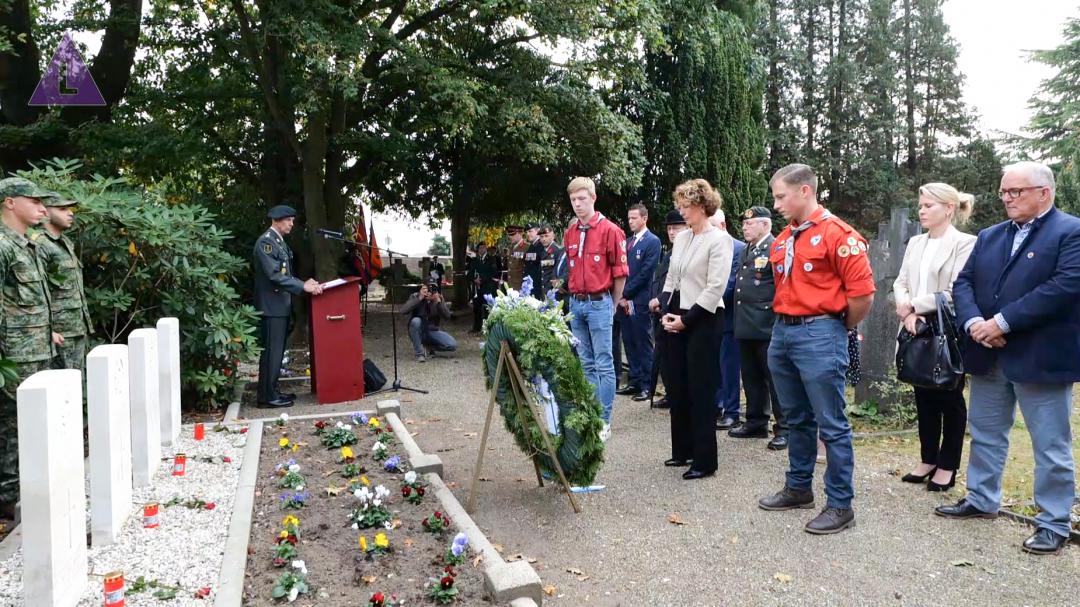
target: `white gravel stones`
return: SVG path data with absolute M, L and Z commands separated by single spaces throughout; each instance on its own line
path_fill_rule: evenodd
M 121 569 L 129 585 L 139 576 L 168 585 L 182 587 L 175 599 L 163 601 L 153 597 L 153 590 L 126 594 L 127 607 L 172 607 L 177 606 L 210 607 L 213 599 L 197 599 L 194 594 L 199 588 L 209 587 L 216 592 L 239 473 L 246 435 L 212 431 L 212 424 L 206 424 L 205 440 L 193 440 L 193 426 L 184 425 L 175 446 L 165 449 L 151 486 L 135 489 L 131 516 L 113 545 L 90 548 L 88 552 L 91 577 L 89 587 L 79 603 L 80 607 L 99 607 L 103 600 L 103 584 L 101 575 Z M 22 550 L 18 549 L 9 559 L 0 563 L 0 605 L 22 605 Z M 148 502 L 160 503 L 160 527 L 146 530 L 142 524 L 142 505 Z M 164 504 L 176 496 L 184 500 L 195 498 L 216 504 L 213 510 L 189 509 L 179 504 L 165 509 Z M 179 477 L 171 476 L 174 453 L 184 453 L 187 457 L 186 475 Z M 227 456 L 232 462 L 204 462 L 201 457 Z

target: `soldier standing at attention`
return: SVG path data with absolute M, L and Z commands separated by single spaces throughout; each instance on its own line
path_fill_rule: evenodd
M 475 288 L 475 294 L 472 302 L 474 317 L 472 331 L 478 333 L 482 330 L 482 324 L 489 312 L 484 296 L 489 295 L 495 296 L 498 287 L 499 265 L 494 255 L 489 254 L 487 244 L 481 241 L 476 248 L 476 255 L 473 259 L 469 274 Z
M 542 301 L 546 290 L 542 281 L 541 259 L 544 253 L 544 246 L 541 241 L 539 234 L 540 229 L 537 223 L 531 222 L 527 226 L 526 237 L 528 244 L 525 255 L 524 275 L 532 278 L 532 290 L 531 295 L 535 298 Z
M 74 226 L 74 208 L 78 201 L 66 199 L 55 193 L 42 198 L 48 216 L 42 230 L 36 231 L 30 238 L 35 243 L 47 276 L 51 299 L 50 303 L 52 330 L 61 335 L 58 347 L 60 364 L 65 368 L 83 370 L 92 326 L 84 290 L 82 267 L 72 242 L 64 233 Z
M 15 362 L 18 378 L 5 384 L 0 391 L 0 517 L 15 519 L 15 505 L 19 499 L 18 439 L 16 391 L 20 383 L 34 373 L 51 367 L 59 335 L 51 331 L 48 288 L 44 269 L 37 251 L 37 245 L 26 237 L 29 228 L 40 223 L 47 215 L 41 199 L 50 193 L 23 178 L 0 179 L 0 196 L 2 208 L 0 227 L 0 295 L 4 299 L 0 311 L 0 358 Z
M 558 278 L 556 271 L 558 264 L 563 252 L 562 248 L 554 242 L 554 233 L 551 227 L 546 224 L 542 224 L 539 231 L 540 241 L 543 248 L 543 252 L 540 259 L 541 273 L 541 281 L 542 289 L 541 294 L 546 297 L 546 293 L 553 288 L 558 288 L 559 285 L 555 282 Z
M 272 222 L 271 226 L 258 240 L 254 248 L 255 305 L 261 314 L 259 335 L 262 352 L 260 359 L 257 395 L 257 406 L 261 408 L 292 407 L 295 395 L 280 393 L 277 388 L 291 316 L 292 296 L 305 292 L 318 295 L 323 291 L 320 284 L 313 279 L 302 281 L 293 275 L 293 253 L 283 239 L 293 228 L 296 212 L 291 206 L 279 205 L 269 209 L 268 216 Z
M 515 225 L 506 226 L 506 230 L 511 246 L 507 262 L 508 281 L 511 288 L 517 291 L 521 289 L 524 273 L 525 255 L 529 245 L 524 241 L 522 232 L 525 231 L 523 227 Z

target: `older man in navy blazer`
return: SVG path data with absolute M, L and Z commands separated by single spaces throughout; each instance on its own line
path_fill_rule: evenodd
M 653 295 L 651 287 L 652 279 L 660 259 L 661 245 L 659 238 L 647 229 L 648 210 L 643 204 L 635 204 L 628 210 L 628 221 L 632 234 L 627 243 L 627 253 L 629 272 L 617 310 L 624 344 L 629 364 L 629 383 L 618 393 L 632 396 L 633 401 L 649 400 L 652 387 L 653 342 L 651 333 L 652 325 L 649 302 Z
M 952 287 L 958 321 L 970 338 L 964 345 L 965 370 L 972 374 L 969 420 L 971 443 L 966 497 L 955 505 L 936 508 L 936 514 L 951 518 L 996 518 L 1002 495 L 1002 477 L 1017 400 L 1032 440 L 1035 459 L 1034 496 L 1039 510 L 1037 531 L 1022 544 L 1025 551 L 1037 554 L 1057 553 L 1070 537 L 1070 511 L 1076 494 L 1070 425 L 1072 385 L 1080 376 L 1080 220 L 1054 207 L 1055 185 L 1053 172 L 1043 164 L 1025 161 L 1005 168 L 999 192 L 1009 220 L 981 231 L 965 266 Z

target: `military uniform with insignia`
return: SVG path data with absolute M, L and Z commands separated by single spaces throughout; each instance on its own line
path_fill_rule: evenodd
M 537 233 L 539 226 L 534 223 L 527 225 L 527 230 L 537 237 L 530 242 L 525 252 L 524 263 L 524 275 L 532 278 L 533 285 L 531 294 L 535 299 L 544 300 L 544 294 L 546 290 L 542 281 L 541 261 L 544 253 L 544 247 Z
M 51 300 L 50 304 L 52 331 L 63 335 L 63 343 L 58 346 L 59 364 L 66 368 L 83 370 L 92 326 L 84 288 L 82 266 L 71 240 L 61 232 L 61 227 L 47 224 L 43 229 L 37 230 L 29 237 L 35 243 L 47 276 Z M 77 201 L 65 199 L 55 193 L 42 199 L 47 208 L 63 208 L 75 206 Z
M 524 274 L 525 256 L 530 245 L 523 239 L 511 248 L 507 263 L 508 282 L 511 288 L 520 292 Z M 507 232 L 512 234 L 524 230 L 519 226 L 507 226 Z
M 778 437 L 787 435 L 787 428 L 768 366 L 768 349 L 775 320 L 772 304 L 775 291 L 774 275 L 769 260 L 770 248 L 775 239 L 771 233 L 767 233 L 757 241 L 746 245 L 738 264 L 734 302 L 734 335 L 738 343 L 741 373 L 746 400 L 746 422 L 728 433 L 734 437 L 767 437 L 770 409 L 775 419 L 774 430 Z M 743 219 L 771 219 L 771 213 L 766 207 L 756 206 L 745 211 Z
M 262 351 L 260 359 L 257 398 L 259 406 L 282 407 L 291 406 L 290 395 L 283 395 L 278 391 L 277 384 L 280 374 L 285 345 L 291 321 L 292 297 L 304 292 L 304 282 L 293 275 L 293 254 L 282 235 L 272 227 L 261 235 L 254 247 L 255 306 L 261 313 L 259 338 Z M 293 217 L 297 214 L 291 207 L 279 205 L 270 209 L 267 217 L 276 221 Z
M 557 244 L 553 243 L 544 248 L 540 261 L 541 271 L 541 282 L 546 295 L 546 291 L 557 287 L 552 282 L 558 278 L 556 271 L 558 264 L 563 253 L 563 249 Z
M 4 205 L 3 220 L 0 224 L 0 338 L 0 357 L 14 363 L 17 378 L 6 383 L 0 391 L 0 509 L 2 514 L 11 516 L 19 496 L 18 439 L 16 390 L 21 382 L 38 371 L 51 368 L 55 352 L 52 337 L 49 296 L 45 270 L 37 250 L 39 245 L 11 225 L 21 223 L 15 211 L 8 209 L 7 199 L 32 199 L 35 204 L 50 193 L 21 177 L 0 180 L 0 199 Z M 13 203 L 25 205 L 25 201 Z

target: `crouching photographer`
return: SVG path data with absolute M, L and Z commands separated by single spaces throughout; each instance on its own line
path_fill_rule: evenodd
M 425 362 L 428 354 L 427 347 L 433 352 L 451 352 L 456 350 L 457 344 L 453 337 L 440 329 L 440 321 L 451 319 L 451 313 L 443 299 L 438 285 L 433 283 L 422 286 L 418 293 L 413 293 L 400 309 L 401 313 L 409 317 L 408 333 L 418 362 Z

